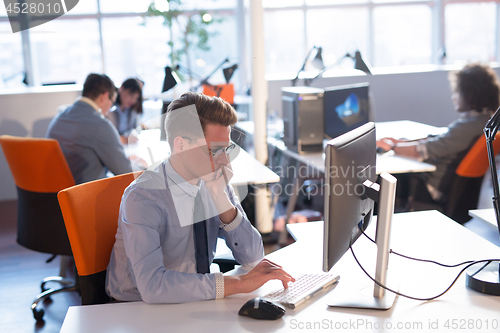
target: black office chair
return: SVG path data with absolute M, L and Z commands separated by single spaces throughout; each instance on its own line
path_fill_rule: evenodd
M 67 256 L 72 256 L 68 237 L 57 198 L 57 194 L 60 190 L 75 185 L 74 180 L 68 165 L 57 141 L 52 139 L 22 138 L 4 135 L 0 139 L 0 143 L 12 173 L 17 188 L 18 200 L 18 213 L 17 242 L 24 247 L 35 251 L 57 255 L 62 255 L 60 270 L 60 276 L 47 277 L 41 281 L 41 292 L 32 303 L 31 307 L 35 320 L 41 320 L 44 314 L 44 310 L 37 310 L 38 303 L 54 294 L 64 291 L 77 291 L 78 287 L 73 280 L 65 278 L 67 266 Z M 58 282 L 63 287 L 48 289 L 45 285 L 50 282 Z

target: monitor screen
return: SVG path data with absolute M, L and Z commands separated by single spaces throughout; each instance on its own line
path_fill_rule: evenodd
M 324 128 L 325 135 L 328 139 L 332 139 L 364 124 L 369 121 L 369 87 L 368 83 L 355 84 L 325 88 L 324 97 Z
M 324 236 L 323 269 L 326 273 L 331 269 L 350 247 L 350 243 L 355 241 L 361 234 L 360 228 L 365 231 L 373 215 L 374 201 L 364 197 L 365 189 L 363 183 L 367 180 L 375 182 L 377 178 L 376 171 L 376 140 L 374 123 L 370 122 L 328 142 L 325 149 L 325 194 L 324 217 Z

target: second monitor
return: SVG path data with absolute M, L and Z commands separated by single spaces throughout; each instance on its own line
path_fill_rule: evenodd
M 369 83 L 360 83 L 355 84 L 324 88 L 324 131 L 326 138 L 330 139 L 334 138 L 362 125 L 368 123 L 370 110 L 369 95 Z

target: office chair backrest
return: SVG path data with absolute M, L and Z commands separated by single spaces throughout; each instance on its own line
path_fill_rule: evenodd
M 21 245 L 32 250 L 47 253 L 65 255 L 71 255 L 71 249 L 56 194 L 63 189 L 76 184 L 58 142 L 53 139 L 29 138 L 1 135 L 0 143 L 13 176 L 17 188 L 18 200 L 18 211 L 17 242 Z
M 135 172 L 98 180 L 82 184 L 63 190 L 57 195 L 62 211 L 81 284 L 82 300 L 82 305 L 105 303 L 109 300 L 105 292 L 105 279 L 107 267 L 115 240 L 120 203 L 124 190 L 141 172 Z
M 486 140 L 484 135 L 481 135 L 480 137 L 462 160 L 456 170 L 456 174 L 462 177 L 472 178 L 483 177 L 489 168 L 489 162 L 486 145 Z M 497 134 L 493 142 L 494 154 L 496 156 L 500 151 L 500 133 Z
M 234 105 L 234 99 L 235 93 L 234 86 L 231 82 L 231 84 L 224 84 L 213 86 L 203 85 L 203 94 L 207 95 L 208 96 L 217 96 L 221 98 L 227 102 L 232 105 Z
M 32 138 L 16 137 L 3 134 L 0 138 L 0 142 L 17 187 L 33 192 L 41 192 L 56 193 L 65 188 L 76 185 L 68 165 L 57 140 L 51 139 Z
M 454 178 L 451 183 L 447 201 L 443 212 L 452 219 L 462 224 L 470 220 L 468 211 L 472 209 L 476 209 L 481 190 L 482 182 L 485 174 L 489 168 L 489 163 L 486 145 L 485 135 L 481 135 L 456 168 Z M 500 132 L 493 141 L 494 153 L 496 156 L 500 151 Z

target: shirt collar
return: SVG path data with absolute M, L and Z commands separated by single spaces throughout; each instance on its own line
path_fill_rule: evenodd
M 94 110 L 100 114 L 102 114 L 102 111 L 96 103 L 91 99 L 83 96 L 79 98 L 78 101 L 81 101 L 86 103 L 90 105 Z
M 477 116 L 486 114 L 490 114 L 492 113 L 489 109 L 485 108 L 484 108 L 480 111 L 473 110 L 464 112 L 463 113 L 461 117 L 462 118 L 468 118 Z
M 193 197 L 196 197 L 200 188 L 201 182 L 201 180 L 198 185 L 193 185 L 186 181 L 182 176 L 177 173 L 171 164 L 169 160 L 168 159 L 165 163 L 165 170 L 167 175 L 172 182 L 181 189 L 187 194 Z

